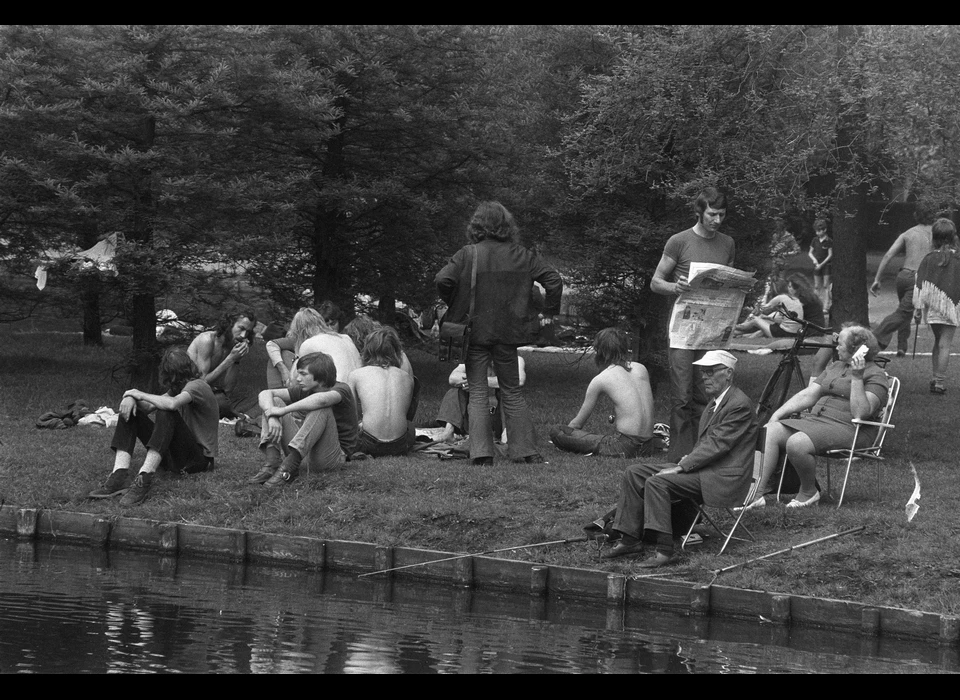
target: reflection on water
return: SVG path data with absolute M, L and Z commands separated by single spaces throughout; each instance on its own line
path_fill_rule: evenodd
M 922 672 L 958 670 L 957 650 L 928 645 L 805 630 L 790 630 L 756 623 L 685 617 L 643 609 L 627 611 L 413 583 L 376 581 L 348 575 L 167 557 L 151 553 L 113 551 L 0 539 L 0 673 L 108 672 L 339 673 L 603 673 L 672 672 L 678 673 L 835 672 Z

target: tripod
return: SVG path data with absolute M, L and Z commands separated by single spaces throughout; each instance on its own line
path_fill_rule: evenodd
M 832 331 L 799 318 L 780 305 L 779 310 L 801 325 L 796 335 L 794 344 L 783 356 L 780 362 L 767 382 L 757 403 L 757 412 L 760 425 L 765 425 L 774 411 L 784 403 L 789 395 L 793 379 L 796 379 L 801 390 L 806 384 L 799 357 L 804 354 L 803 350 L 814 351 L 823 348 L 835 348 L 835 343 L 806 342 L 807 335 L 829 335 Z

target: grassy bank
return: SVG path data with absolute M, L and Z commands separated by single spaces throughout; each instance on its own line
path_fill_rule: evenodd
M 221 448 L 215 473 L 158 482 L 149 500 L 133 511 L 138 517 L 464 552 L 579 536 L 581 526 L 614 505 L 625 460 L 579 457 L 559 452 L 545 440 L 550 426 L 573 417 L 594 369 L 592 363 L 570 354 L 528 353 L 526 398 L 532 407 L 548 465 L 516 465 L 501 459 L 493 468 L 477 469 L 467 462 L 415 456 L 365 461 L 336 471 L 309 474 L 278 494 L 243 483 L 260 465 L 255 438 L 236 438 L 230 428 L 221 427 Z M 960 613 L 960 554 L 955 544 L 960 524 L 955 498 L 960 489 L 955 457 L 960 451 L 960 382 L 953 380 L 945 397 L 928 394 L 929 355 L 892 361 L 888 369 L 902 379 L 903 387 L 884 471 L 884 500 L 878 506 L 873 499 L 872 471 L 855 474 L 841 511 L 828 504 L 791 513 L 773 507 L 749 518 L 757 543 L 736 543 L 720 558 L 716 542 L 691 551 L 672 573 L 692 580 L 710 581 L 710 570 L 864 524 L 864 531 L 723 574 L 719 581 L 728 585 L 854 600 L 955 614 Z M 35 429 L 37 416 L 80 398 L 93 408 L 107 405 L 115 408 L 123 388 L 110 372 L 128 348 L 129 339 L 111 338 L 103 349 L 84 349 L 79 335 L 53 333 L 8 325 L 0 328 L 0 499 L 9 504 L 109 514 L 118 512 L 118 501 L 87 501 L 83 496 L 108 474 L 112 462 L 107 429 L 83 426 L 57 431 Z M 408 352 L 424 387 L 417 424 L 431 424 L 452 368 L 413 348 Z M 631 562 L 599 562 L 592 544 L 519 551 L 515 557 L 555 564 L 631 572 Z M 755 398 L 777 361 L 777 356 L 740 355 L 737 383 Z M 244 382 L 254 391 L 263 385 L 264 350 L 259 342 L 252 359 L 244 362 Z M 919 515 L 907 524 L 903 508 L 913 489 L 910 462 L 919 472 L 923 491 Z M 609 408 L 600 405 L 589 428 L 603 431 Z M 663 386 L 658 394 L 657 420 L 666 419 Z M 919 352 L 930 352 L 929 331 L 922 329 Z M 960 363 L 956 357 L 950 375 L 956 378 Z

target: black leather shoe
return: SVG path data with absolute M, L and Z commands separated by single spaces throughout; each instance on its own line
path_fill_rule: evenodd
M 494 463 L 493 457 L 486 456 L 488 457 L 481 457 L 475 458 L 471 461 L 474 465 L 479 466 L 493 465 Z
M 612 559 L 627 556 L 638 556 L 643 554 L 644 550 L 644 543 L 637 541 L 626 545 L 621 539 L 611 549 L 604 551 L 601 555 L 601 559 Z
M 654 555 L 636 565 L 640 568 L 647 569 L 657 568 L 678 563 L 679 557 L 675 555 L 668 555 L 662 552 L 656 551 Z

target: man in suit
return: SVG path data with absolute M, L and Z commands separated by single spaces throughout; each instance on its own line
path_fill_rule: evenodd
M 705 390 L 710 400 L 700 420 L 698 438 L 691 451 L 674 464 L 636 464 L 627 467 L 622 480 L 621 494 L 612 528 L 622 534 L 621 539 L 602 556 L 607 559 L 642 554 L 646 543 L 655 546 L 654 554 L 639 564 L 640 568 L 654 568 L 675 563 L 673 528 L 671 522 L 673 502 L 685 497 L 709 506 L 731 507 L 742 505 L 750 485 L 758 433 L 758 420 L 753 402 L 739 389 L 732 385 L 736 358 L 727 351 L 707 351 L 694 364 L 702 376 Z

